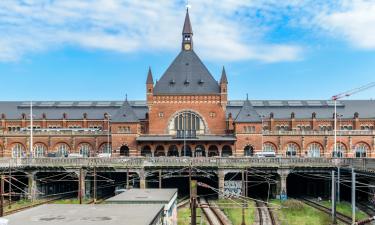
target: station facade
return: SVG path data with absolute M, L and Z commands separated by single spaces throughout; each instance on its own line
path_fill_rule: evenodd
M 253 156 L 258 152 L 270 152 L 285 157 L 375 157 L 375 100 L 347 100 L 337 101 L 337 121 L 336 125 L 337 135 L 336 151 L 334 151 L 334 102 L 329 100 L 248 100 L 228 100 L 228 79 L 224 66 L 218 80 L 210 73 L 194 50 L 192 25 L 187 11 L 182 32 L 181 51 L 158 81 L 154 80 L 151 68 L 147 72 L 145 87 L 146 101 L 133 101 L 126 99 L 122 101 L 38 101 L 32 103 L 32 113 L 30 113 L 31 102 L 0 102 L 0 152 L 2 157 L 64 157 L 74 153 L 86 157 L 93 157 L 110 153 L 112 157 L 148 156 L 233 157 Z M 30 115 L 33 115 L 33 129 L 32 142 L 30 133 L 31 123 Z

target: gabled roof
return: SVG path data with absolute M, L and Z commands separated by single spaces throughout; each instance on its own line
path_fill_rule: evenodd
M 155 85 L 154 90 L 154 94 L 158 95 L 159 94 L 216 94 L 220 94 L 220 88 L 218 83 L 213 77 L 194 51 L 181 51 L 160 79 Z
M 139 120 L 136 115 L 133 109 L 127 100 L 125 100 L 123 104 L 116 112 L 112 118 L 111 122 L 138 122 Z
M 244 102 L 244 103 L 242 107 L 235 120 L 235 122 L 261 122 L 261 118 L 248 99 Z
M 188 11 L 187 9 L 184 23 L 182 34 L 191 34 L 193 33 L 191 24 Z

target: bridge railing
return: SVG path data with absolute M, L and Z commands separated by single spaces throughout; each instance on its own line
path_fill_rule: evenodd
M 163 167 L 186 167 L 190 166 L 210 167 L 227 168 L 260 167 L 272 167 L 276 168 L 283 167 L 352 167 L 364 170 L 375 170 L 375 159 L 369 158 L 342 158 L 338 159 L 326 158 L 257 158 L 253 157 L 233 158 L 224 158 L 214 157 L 210 158 L 200 157 L 193 158 L 187 157 L 157 157 L 153 158 L 133 157 L 127 158 L 0 158 L 0 168 L 15 167 L 41 167 L 45 168 L 52 167 L 64 167 L 68 168 L 91 167 L 95 166 L 100 167 L 120 167 L 124 168 Z

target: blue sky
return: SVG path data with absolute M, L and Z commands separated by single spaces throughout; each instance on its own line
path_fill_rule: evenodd
M 87 1 L 73 0 L 56 1 L 52 0 L 6 0 L 0 2 L 0 100 L 121 100 L 127 94 L 130 99 L 145 100 L 145 82 L 148 66 L 152 67 L 154 78 L 159 78 L 180 50 L 181 31 L 185 14 L 186 1 L 169 1 L 91 0 Z M 222 66 L 226 67 L 229 83 L 229 99 L 244 99 L 247 92 L 250 99 L 329 99 L 332 95 L 375 81 L 375 1 L 358 0 L 354 1 L 295 0 L 275 1 L 237 0 L 207 1 L 190 0 L 190 17 L 193 25 L 195 50 L 216 79 L 219 79 Z M 352 99 L 370 99 L 375 97 L 375 88 L 353 95 Z

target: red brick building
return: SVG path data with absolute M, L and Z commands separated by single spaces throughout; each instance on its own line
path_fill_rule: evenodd
M 146 101 L 49 101 L 33 102 L 33 137 L 31 142 L 30 127 L 30 102 L 0 102 L 1 121 L 0 126 L 0 152 L 3 157 L 25 157 L 31 154 L 35 157 L 52 156 L 66 156 L 73 153 L 77 153 L 83 156 L 97 156 L 102 153 L 111 153 L 112 157 L 141 156 L 192 156 L 196 157 L 229 156 L 251 156 L 258 152 L 274 152 L 278 155 L 287 156 L 318 157 L 375 157 L 375 101 L 355 100 L 337 101 L 337 150 L 334 155 L 334 110 L 332 101 L 320 100 L 270 100 L 266 101 L 236 100 L 228 101 L 228 80 L 224 67 L 218 82 L 211 74 L 194 51 L 192 26 L 187 12 L 182 33 L 181 51 L 165 72 L 159 81 L 155 82 L 150 68 L 148 72 L 145 85 Z

